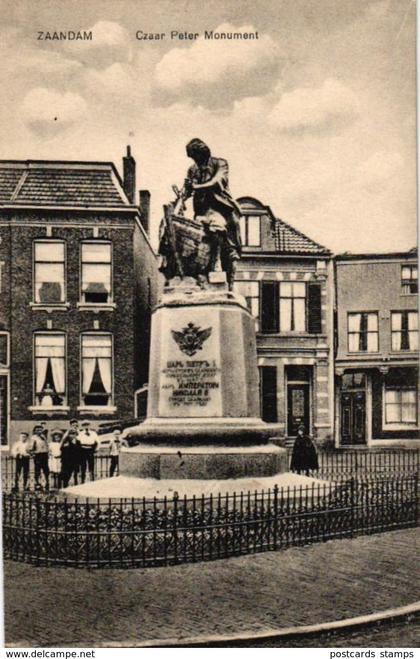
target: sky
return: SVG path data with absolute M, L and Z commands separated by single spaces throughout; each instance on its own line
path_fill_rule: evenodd
M 112 160 L 119 167 L 128 143 L 137 162 L 137 187 L 151 191 L 152 233 L 154 243 L 164 204 L 173 199 L 172 184 L 182 185 L 189 162 L 184 145 L 195 136 L 207 141 L 214 155 L 229 160 L 230 186 L 234 197 L 251 196 L 270 206 L 274 214 L 335 252 L 373 252 L 411 249 L 416 241 L 415 3 L 411 0 L 210 0 L 19 0 L 2 0 L 2 23 L 0 39 L 0 159 Z M 50 31 L 93 30 L 93 41 L 38 41 L 38 31 Z M 238 41 L 204 40 L 203 31 L 258 32 L 259 39 Z M 171 30 L 200 33 L 195 41 L 170 39 Z M 163 40 L 137 40 L 136 31 L 167 34 Z

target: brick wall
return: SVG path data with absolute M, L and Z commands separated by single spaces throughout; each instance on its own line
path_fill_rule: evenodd
M 69 306 L 68 310 L 52 311 L 34 310 L 29 303 L 33 301 L 32 278 L 32 243 L 36 238 L 47 239 L 47 226 L 44 213 L 41 217 L 34 213 L 15 216 L 11 231 L 11 246 L 10 255 L 12 288 L 11 321 L 11 355 L 12 367 L 11 390 L 11 415 L 13 420 L 19 421 L 33 419 L 28 409 L 33 403 L 33 332 L 47 329 L 66 332 L 67 337 L 67 380 L 69 413 L 64 417 L 60 413 L 60 419 L 78 416 L 77 407 L 80 403 L 80 333 L 95 330 L 112 333 L 114 338 L 114 403 L 118 410 L 111 418 L 132 418 L 134 414 L 134 389 L 139 376 L 135 375 L 134 342 L 148 344 L 147 332 L 149 309 L 148 302 L 155 304 L 156 273 L 155 259 L 144 237 L 134 239 L 135 225 L 133 215 L 120 213 L 111 216 L 74 214 L 67 213 L 48 217 L 49 238 L 66 240 L 67 249 L 67 299 Z M 80 241 L 94 238 L 110 240 L 113 246 L 113 299 L 117 307 L 113 310 L 82 310 L 77 307 L 79 300 Z M 141 311 L 135 309 L 136 302 L 141 304 Z M 101 421 L 110 416 L 100 414 Z M 150 278 L 150 293 L 146 285 Z M 139 316 L 143 321 L 137 326 Z M 139 280 L 135 285 L 136 275 Z

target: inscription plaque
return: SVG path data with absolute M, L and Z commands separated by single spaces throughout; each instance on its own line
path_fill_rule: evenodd
M 191 311 L 182 312 L 179 308 L 172 324 L 172 313 L 164 331 L 160 377 L 159 417 L 213 417 L 222 416 L 221 393 L 221 374 L 219 332 L 218 321 L 209 322 L 209 314 L 203 309 L 195 309 L 193 321 L 191 318 Z

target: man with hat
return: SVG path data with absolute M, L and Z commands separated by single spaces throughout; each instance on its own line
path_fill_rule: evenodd
M 293 448 L 290 467 L 291 471 L 295 471 L 299 474 L 303 472 L 309 477 L 309 470 L 316 470 L 319 468 L 317 455 L 314 443 L 307 433 L 305 433 L 305 426 L 299 425 L 297 432 L 297 436 Z
M 49 489 L 49 475 L 48 456 L 49 450 L 48 443 L 44 429 L 42 425 L 36 425 L 33 429 L 33 431 L 30 442 L 30 452 L 34 458 L 35 485 L 36 489 L 41 489 L 40 480 L 41 471 L 43 473 L 45 480 L 45 488 L 47 492 Z
M 23 486 L 25 490 L 28 489 L 27 483 L 28 483 L 30 461 L 29 444 L 29 435 L 25 432 L 20 433 L 18 441 L 12 446 L 11 454 L 15 459 L 15 482 L 14 489 L 16 492 L 19 488 L 20 473 L 23 473 Z
M 67 487 L 72 476 L 75 485 L 78 485 L 78 475 L 80 467 L 81 458 L 80 453 L 80 442 L 78 437 L 79 433 L 79 424 L 77 419 L 71 419 L 69 429 L 65 432 L 60 444 L 61 450 L 61 478 L 63 486 Z
M 92 482 L 95 478 L 94 473 L 94 458 L 98 443 L 98 437 L 96 432 L 90 428 L 90 421 L 86 420 L 81 423 L 82 428 L 78 435 L 78 437 L 80 444 L 80 454 L 81 460 L 80 464 L 81 472 L 81 480 L 84 484 L 86 476 L 86 470 L 89 469 L 90 479 Z

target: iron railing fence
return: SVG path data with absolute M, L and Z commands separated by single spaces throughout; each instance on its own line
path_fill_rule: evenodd
M 228 495 L 156 499 L 82 500 L 33 494 L 5 493 L 3 497 L 3 549 L 5 558 L 42 565 L 85 567 L 146 567 L 203 561 L 274 550 L 321 541 L 414 526 L 418 523 L 418 473 L 390 478 L 371 478 L 302 487 L 293 487 Z
M 318 451 L 319 470 L 310 470 L 309 475 L 322 479 L 335 481 L 361 477 L 402 475 L 413 473 L 420 470 L 420 449 L 386 449 L 384 450 L 362 451 Z M 15 472 L 15 459 L 10 456 L 3 456 L 1 460 L 2 487 L 5 492 L 9 490 L 14 486 Z M 95 479 L 108 478 L 110 469 L 110 456 L 105 454 L 97 454 L 95 458 Z M 28 487 L 32 490 L 35 486 L 32 459 Z M 53 479 L 50 475 L 50 488 L 53 488 Z M 290 463 L 292 449 L 288 449 Z M 75 484 L 73 479 L 70 484 Z M 80 475 L 78 480 L 80 484 Z
M 319 450 L 318 455 L 319 470 L 309 470 L 309 475 L 326 480 L 346 480 L 350 478 L 364 478 L 372 475 L 379 476 L 387 476 L 408 474 L 417 472 L 420 468 L 420 449 L 386 448 L 388 449 L 356 450 L 336 450 L 331 451 Z M 288 447 L 289 465 L 293 449 Z

